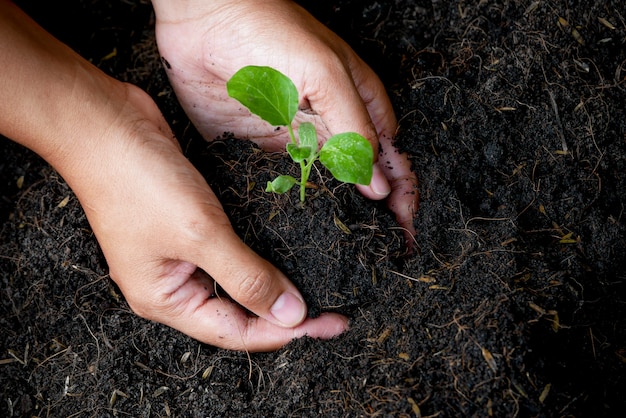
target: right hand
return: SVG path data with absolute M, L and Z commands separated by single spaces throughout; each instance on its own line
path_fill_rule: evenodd
M 165 0 L 153 0 L 157 18 L 156 31 L 159 50 L 177 96 L 194 125 L 208 141 L 229 132 L 240 138 L 250 139 L 269 151 L 283 151 L 289 138 L 285 129 L 277 130 L 249 112 L 227 94 L 226 82 L 237 70 L 247 65 L 271 66 L 292 79 L 300 94 L 300 110 L 296 116 L 295 125 L 308 120 L 314 123 L 322 140 L 340 132 L 357 132 L 366 137 L 373 146 L 375 156 L 374 175 L 370 186 L 357 186 L 364 196 L 378 200 L 388 197 L 388 204 L 406 232 L 407 243 L 412 244 L 414 232 L 413 219 L 418 205 L 417 180 L 406 154 L 399 153 L 392 140 L 398 126 L 390 101 L 380 80 L 345 42 L 293 1 L 283 0 L 191 0 L 184 2 Z

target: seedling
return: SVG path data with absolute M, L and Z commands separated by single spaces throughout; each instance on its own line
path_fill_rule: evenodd
M 313 165 L 318 159 L 331 173 L 336 179 L 345 183 L 368 185 L 372 178 L 373 150 L 371 144 L 362 136 L 353 132 L 340 133 L 329 138 L 320 149 L 315 126 L 308 122 L 301 123 L 297 129 L 297 139 L 294 131 L 293 120 L 298 110 L 299 101 L 298 92 L 294 84 L 288 77 L 271 67 L 247 66 L 236 72 L 227 83 L 227 89 L 229 96 L 237 100 L 251 112 L 270 124 L 277 127 L 282 126 L 287 127 L 291 141 L 285 148 L 292 160 L 300 165 L 301 177 L 299 181 L 289 175 L 281 175 L 267 184 L 266 191 L 282 194 L 290 190 L 295 185 L 300 186 L 300 201 L 305 202 L 305 188 Z

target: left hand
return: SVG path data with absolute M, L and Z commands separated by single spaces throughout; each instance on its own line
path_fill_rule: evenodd
M 132 309 L 139 315 L 171 326 L 202 342 L 229 349 L 256 351 L 275 350 L 297 337 L 330 338 L 343 332 L 348 326 L 346 318 L 336 313 L 326 313 L 316 318 L 307 318 L 304 299 L 287 277 L 245 245 L 234 231 L 218 200 L 204 179 L 183 155 L 179 145 L 153 100 L 137 87 L 112 79 L 47 33 L 10 1 L 0 0 L 0 133 L 33 150 L 55 167 L 78 197 L 108 263 L 111 277 L 118 285 Z M 217 283 L 223 291 L 214 298 Z

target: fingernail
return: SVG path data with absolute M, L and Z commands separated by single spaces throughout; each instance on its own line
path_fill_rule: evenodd
M 374 164 L 373 168 L 373 172 L 372 179 L 369 186 L 372 191 L 376 194 L 380 196 L 384 197 L 388 196 L 391 191 L 391 187 L 384 174 L 378 165 L 379 164 Z
M 285 292 L 279 296 L 270 310 L 270 312 L 275 319 L 282 325 L 286 327 L 293 327 L 300 324 L 304 320 L 306 313 L 306 307 L 302 299 L 289 292 Z

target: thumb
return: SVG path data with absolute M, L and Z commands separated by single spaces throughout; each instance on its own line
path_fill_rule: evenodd
M 223 227 L 220 236 L 212 235 L 211 242 L 220 244 L 214 245 L 199 252 L 195 263 L 211 276 L 228 294 L 231 298 L 250 311 L 272 323 L 284 327 L 294 327 L 302 323 L 306 317 L 307 309 L 302 296 L 293 283 L 281 272 L 268 262 L 262 258 L 241 241 L 229 225 Z
M 383 84 L 373 71 L 355 55 L 348 67 L 350 71 L 337 71 L 333 73 L 334 77 L 327 77 L 324 82 L 317 85 L 319 89 L 308 94 L 306 98 L 315 112 L 319 115 L 330 135 L 346 132 L 355 132 L 360 134 L 368 140 L 372 146 L 374 154 L 374 163 L 372 180 L 369 185 L 358 186 L 359 191 L 367 198 L 377 200 L 386 198 L 391 193 L 391 187 L 385 174 L 377 163 L 379 155 L 379 137 L 391 137 L 395 131 L 397 124 L 393 110 Z

